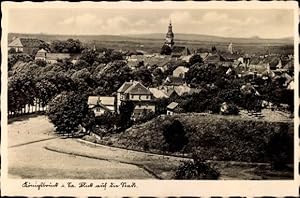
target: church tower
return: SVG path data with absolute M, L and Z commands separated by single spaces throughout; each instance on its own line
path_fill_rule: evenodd
M 174 44 L 174 34 L 172 30 L 172 27 L 171 20 L 168 27 L 168 31 L 166 35 L 166 39 L 165 44 L 169 46 L 170 47 L 172 47 Z

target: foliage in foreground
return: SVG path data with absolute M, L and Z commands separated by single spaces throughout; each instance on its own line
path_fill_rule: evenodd
M 287 168 L 287 164 L 292 163 L 293 161 L 294 156 L 293 147 L 294 149 L 293 139 L 288 133 L 288 129 L 287 125 L 281 124 L 280 127 L 280 132 L 276 133 L 271 137 L 266 150 L 270 157 L 272 167 L 276 170 L 281 170 Z
M 219 170 L 208 164 L 203 162 L 200 158 L 194 156 L 193 159 L 193 161 L 186 161 L 181 164 L 178 168 L 175 174 L 174 179 L 187 179 L 191 180 L 196 179 L 215 180 L 216 180 L 220 177 L 220 173 Z

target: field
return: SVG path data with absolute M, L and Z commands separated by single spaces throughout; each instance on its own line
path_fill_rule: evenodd
M 184 46 L 188 47 L 192 52 L 199 48 L 209 51 L 214 44 L 219 50 L 226 50 L 230 42 L 232 42 L 235 50 L 241 53 L 254 54 L 259 55 L 271 53 L 274 54 L 293 54 L 293 40 L 290 38 L 276 39 L 248 38 L 226 38 L 213 36 L 190 34 L 175 34 L 175 45 Z M 65 40 L 69 38 L 78 39 L 86 46 L 91 47 L 95 46 L 101 48 L 109 48 L 118 50 L 121 49 L 125 51 L 128 50 L 142 50 L 148 53 L 159 53 L 164 42 L 165 34 L 161 34 L 159 33 L 155 34 L 133 35 L 122 35 L 118 36 L 110 35 L 58 35 L 36 34 L 25 34 L 9 33 L 8 40 L 11 41 L 13 37 L 33 37 L 41 39 L 48 42 L 55 40 Z

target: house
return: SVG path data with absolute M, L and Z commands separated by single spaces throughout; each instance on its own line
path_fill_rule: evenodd
M 117 110 L 119 113 L 119 108 L 122 103 L 122 102 L 131 101 L 135 105 L 133 113 L 133 117 L 135 118 L 139 116 L 143 115 L 144 112 L 155 112 L 155 105 L 153 100 L 154 98 L 152 92 L 141 83 L 137 81 L 132 81 L 130 82 L 125 82 L 117 91 Z
M 179 77 L 169 76 L 164 80 L 163 84 L 165 85 L 172 86 L 177 86 L 185 84 L 185 83 L 182 77 Z
M 173 72 L 173 77 L 177 77 L 184 78 L 185 76 L 185 72 L 186 74 L 189 70 L 189 68 L 182 66 L 178 66 Z
M 106 112 L 112 112 L 112 113 L 116 111 L 115 102 L 115 97 L 101 96 L 89 96 L 88 99 L 88 107 L 94 111 L 95 115 L 95 116 L 99 116 L 105 113 Z
M 170 103 L 167 107 L 167 115 L 171 115 L 175 114 L 179 112 L 179 104 L 175 102 Z
M 16 52 L 19 52 L 28 54 L 32 55 L 44 45 L 46 44 L 45 42 L 39 39 L 33 38 L 15 38 L 13 41 L 8 44 L 8 50 L 13 49 L 15 49 Z
M 35 56 L 35 60 L 39 60 L 37 59 L 43 60 L 49 63 L 54 64 L 52 63 L 57 63 L 57 60 L 59 60 L 71 58 L 70 54 L 66 53 L 49 53 L 45 50 L 44 49 L 40 49 L 36 54 Z

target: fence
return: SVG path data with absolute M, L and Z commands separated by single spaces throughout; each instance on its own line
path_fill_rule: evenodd
M 24 106 L 24 107 L 19 110 L 15 111 L 12 111 L 8 110 L 8 117 L 11 118 L 20 116 L 30 114 L 41 112 L 45 112 L 48 108 L 47 104 L 46 106 L 42 106 L 41 102 L 37 99 L 35 99 L 33 105 L 28 105 L 28 104 Z

